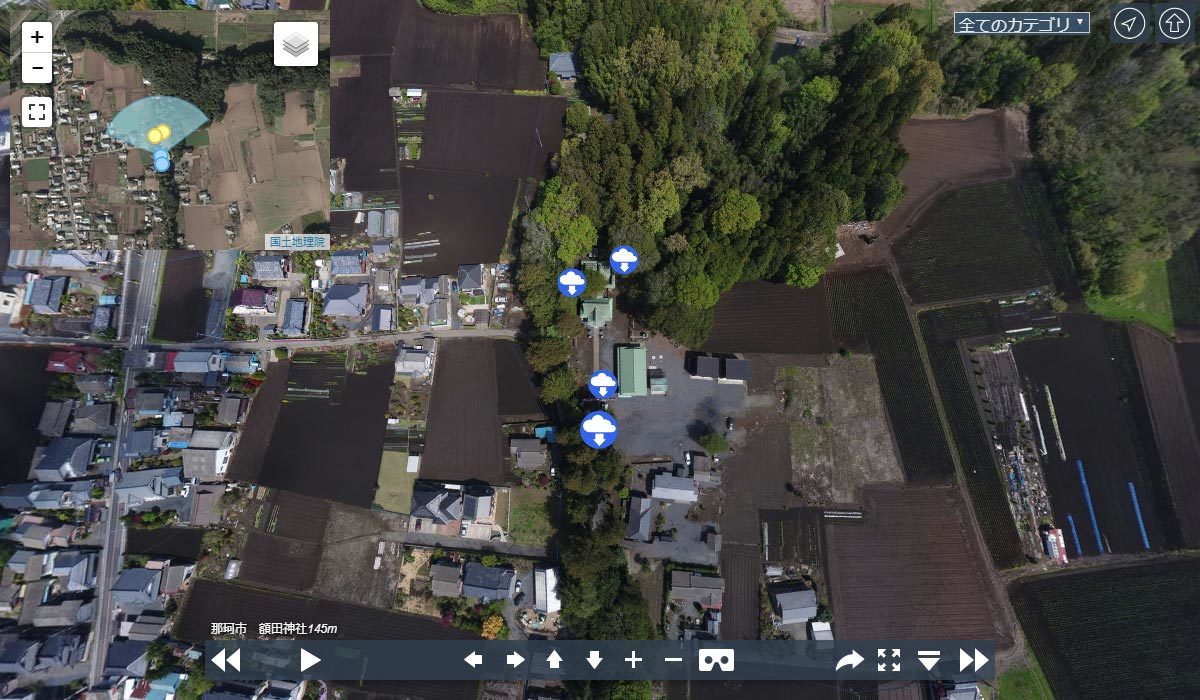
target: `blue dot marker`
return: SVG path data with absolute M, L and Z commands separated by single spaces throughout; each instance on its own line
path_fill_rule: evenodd
M 584 293 L 586 286 L 586 278 L 580 270 L 573 268 L 568 268 L 560 273 L 557 279 L 557 285 L 560 292 L 569 298 L 577 298 Z
M 611 398 L 616 395 L 617 382 L 616 377 L 610 372 L 606 370 L 600 370 L 593 373 L 590 377 L 588 383 L 588 389 L 595 398 L 599 400 L 605 400 Z
M 609 263 L 613 272 L 623 276 L 631 274 L 637 270 L 639 257 L 635 249 L 630 246 L 623 245 L 614 249 L 610 255 Z
M 157 172 L 166 172 L 170 169 L 171 165 L 168 151 L 164 149 L 157 149 L 153 154 L 154 166 Z
M 607 412 L 601 411 L 595 411 L 588 414 L 580 425 L 580 434 L 585 444 L 595 449 L 602 449 L 612 445 L 618 435 L 618 427 L 615 418 Z

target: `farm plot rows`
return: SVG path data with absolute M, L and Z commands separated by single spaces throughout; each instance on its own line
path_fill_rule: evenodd
M 1009 586 L 1014 607 L 1027 638 L 1058 700 L 1125 700 L 1129 698 L 1192 698 L 1200 684 L 1200 666 L 1194 662 L 1195 641 L 1200 635 L 1200 560 L 1192 558 L 1185 560 L 1048 576 L 1021 581 Z
M 963 468 L 963 477 L 993 563 L 1000 569 L 1013 567 L 1022 563 L 1022 547 L 1016 530 L 1005 483 L 997 466 L 992 448 L 980 416 L 957 343 L 959 339 L 987 335 L 996 331 L 991 315 L 984 303 L 929 311 L 920 314 L 919 320 L 933 374 L 947 417 L 954 445 Z
M 860 273 L 832 277 L 829 281 L 829 295 L 835 335 L 849 346 L 865 345 L 875 357 L 880 386 L 890 423 L 900 451 L 906 479 L 911 482 L 935 483 L 954 480 L 955 468 L 921 358 L 919 347 L 903 301 L 893 279 L 884 269 L 871 269 Z
M 1164 531 L 1163 499 L 1153 474 L 1160 471 L 1154 439 L 1147 420 L 1138 414 L 1145 411 L 1143 397 L 1122 328 L 1092 316 L 1065 314 L 1062 319 L 1067 336 L 1027 340 L 1012 347 L 1022 379 L 1039 415 L 1052 417 L 1046 428 L 1048 443 L 1061 438 L 1065 461 L 1055 448 L 1045 457 L 1046 482 L 1056 522 L 1069 523 L 1068 515 L 1075 521 L 1083 554 L 1144 552 L 1138 517 L 1139 509 L 1151 549 L 1161 549 L 1169 543 Z M 1092 505 L 1089 509 L 1076 461 L 1082 461 Z M 1137 495 L 1137 508 L 1128 488 L 1131 482 Z M 1070 529 L 1064 531 L 1075 553 Z M 1093 528 L 1089 511 L 1094 509 L 1096 524 Z
M 1167 486 L 1174 512 L 1179 518 L 1179 537 L 1183 545 L 1191 547 L 1200 546 L 1200 471 L 1196 467 L 1200 462 L 1200 438 L 1193 423 L 1191 411 L 1175 346 L 1167 338 L 1142 326 L 1131 326 L 1130 332 L 1142 384 L 1145 388 L 1147 403 L 1166 474 Z
M 1012 646 L 1014 637 L 1008 614 L 1004 610 L 1001 590 L 984 558 L 969 514 L 956 486 L 894 487 L 873 486 L 864 488 L 865 522 L 826 521 L 823 541 L 826 545 L 827 573 L 839 639 L 994 639 L 999 651 Z
M 205 267 L 205 254 L 201 251 L 170 250 L 164 266 L 156 316 L 152 336 L 160 340 L 182 342 L 194 342 L 203 331 L 209 305 L 203 286 L 203 278 Z
M 914 303 L 927 303 L 1026 291 L 1049 284 L 1051 280 L 1041 254 L 1031 234 L 1028 218 L 1012 182 L 1005 181 L 963 188 L 946 194 L 925 215 L 911 234 L 899 241 L 895 248 L 905 286 Z
M 722 294 L 714 310 L 713 326 L 707 340 L 701 349 L 708 352 L 749 353 L 827 354 L 836 350 L 831 333 L 830 316 L 824 281 L 808 289 L 781 284 L 755 281 L 740 283 Z

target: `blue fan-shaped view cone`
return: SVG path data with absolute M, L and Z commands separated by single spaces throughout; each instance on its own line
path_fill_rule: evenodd
M 135 101 L 119 112 L 108 125 L 107 134 L 114 139 L 152 153 L 161 150 L 168 151 L 208 121 L 208 117 L 196 106 L 183 99 L 167 96 L 152 96 Z M 150 140 L 149 131 L 161 123 L 167 125 L 170 130 L 169 136 L 155 143 Z

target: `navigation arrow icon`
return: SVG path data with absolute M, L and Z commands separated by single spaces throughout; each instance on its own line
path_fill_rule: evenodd
M 974 651 L 974 669 L 977 673 L 982 667 L 988 663 L 989 659 L 976 648 Z
M 240 672 L 240 649 L 236 649 L 233 653 L 228 655 L 227 660 L 228 664 L 236 671 Z
M 602 661 L 599 650 L 591 650 L 588 657 L 586 659 L 593 669 L 596 669 Z
M 226 653 L 223 647 L 211 660 L 223 673 L 226 669 L 225 663 L 226 661 Z
M 561 665 L 562 658 L 556 650 L 552 650 L 551 654 L 547 658 L 547 660 L 551 669 L 559 669 Z
M 506 660 L 507 664 L 515 668 L 522 664 L 525 660 L 523 656 L 516 652 L 512 652 L 507 655 Z
M 315 655 L 302 648 L 300 649 L 300 670 L 302 673 L 321 661 L 321 659 Z
M 838 662 L 835 668 L 835 671 L 839 670 L 848 665 L 853 669 L 858 667 L 858 665 L 865 659 L 860 653 L 853 649 L 850 653 L 842 657 Z
M 463 659 L 464 661 L 473 668 L 478 667 L 483 661 L 482 655 L 477 652 L 473 651 Z
M 959 664 L 960 663 L 959 671 L 962 672 L 971 667 L 973 660 L 972 655 L 960 648 Z

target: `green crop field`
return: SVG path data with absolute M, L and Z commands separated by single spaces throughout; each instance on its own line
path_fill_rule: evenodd
M 206 146 L 210 145 L 209 133 L 207 129 L 201 129 L 192 133 L 186 138 L 184 143 L 189 146 L 196 147 Z
M 47 158 L 37 158 L 23 161 L 23 166 L 25 173 L 26 180 L 29 182 L 41 182 L 49 180 L 49 162 Z
M 936 408 L 932 391 L 924 370 L 918 344 L 897 286 L 886 270 L 874 269 L 854 274 L 829 277 L 830 306 L 836 338 L 850 346 L 867 345 L 874 356 L 881 389 L 892 430 L 899 448 L 906 478 L 912 482 L 941 483 L 955 480 L 955 467 Z
M 1051 276 L 1032 234 L 1032 226 L 1015 184 L 1005 181 L 968 187 L 950 192 L 932 206 L 910 234 L 898 243 L 895 248 L 905 286 L 915 303 L 925 303 L 1025 291 L 1051 284 Z
M 1169 335 L 1174 334 L 1174 319 L 1168 270 L 1166 260 L 1150 260 L 1130 261 L 1131 281 L 1129 289 L 1122 294 L 1107 296 L 1091 293 L 1087 294 L 1087 305 L 1090 310 L 1110 319 L 1143 322 Z
M 1056 698 L 1063 700 L 1124 700 L 1132 698 L 1190 698 L 1200 686 L 1200 666 L 1193 662 L 1196 643 L 1200 633 L 1200 559 L 1192 558 L 1176 561 L 1038 577 L 1012 583 L 1009 589 L 1019 621 Z
M 1008 493 L 980 416 L 957 343 L 958 339 L 988 335 L 998 331 L 994 318 L 985 304 L 980 303 L 923 312 L 919 319 L 934 377 L 951 430 L 953 442 L 963 468 L 965 482 L 993 563 L 1000 569 L 1015 567 L 1023 562 L 1023 553 L 1010 507 Z

